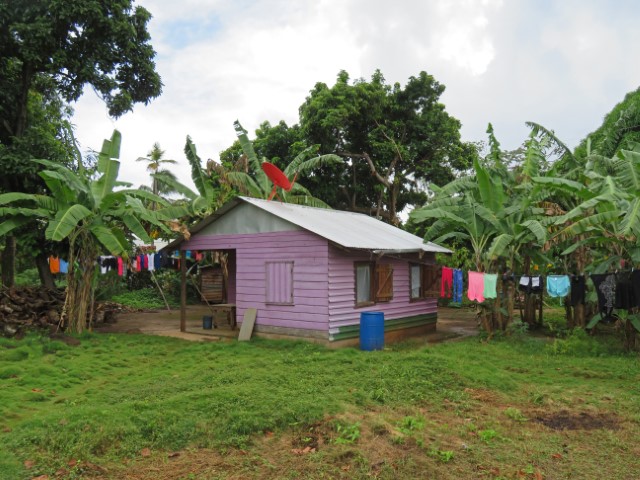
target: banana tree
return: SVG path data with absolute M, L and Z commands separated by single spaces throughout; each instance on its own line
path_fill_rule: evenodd
M 34 222 L 46 223 L 45 238 L 58 242 L 69 241 L 69 263 L 67 292 L 60 324 L 70 332 L 81 332 L 87 328 L 87 320 L 91 320 L 94 284 L 93 280 L 97 257 L 102 251 L 115 255 L 127 256 L 129 244 L 124 232 L 129 231 L 145 241 L 151 241 L 140 220 L 169 232 L 158 213 L 145 208 L 141 200 L 148 200 L 164 207 L 170 207 L 166 201 L 154 194 L 142 190 L 122 188 L 130 185 L 117 181 L 120 164 L 118 160 L 121 138 L 119 131 L 114 131 L 111 139 L 105 140 L 98 156 L 97 170 L 94 175 L 84 169 L 79 158 L 76 172 L 57 163 L 43 160 L 33 160 L 46 168 L 40 173 L 51 195 L 12 193 L 0 195 L 0 216 L 7 219 L 0 225 L 0 236 L 6 234 L 19 226 Z M 164 212 L 165 218 L 170 214 Z
M 620 268 L 625 263 L 638 264 L 640 259 L 640 144 L 630 144 L 631 150 L 622 150 L 612 158 L 603 157 L 596 154 L 590 154 L 587 159 L 580 182 L 554 176 L 534 178 L 534 182 L 545 185 L 550 191 L 561 192 L 573 198 L 573 207 L 555 218 L 554 225 L 555 230 L 554 239 L 566 242 L 562 255 L 574 255 L 578 252 L 589 252 L 589 262 L 582 258 L 577 267 L 579 271 L 589 271 L 593 273 L 602 273 L 611 268 Z M 586 321 L 584 309 L 576 309 L 575 318 L 577 325 L 585 327 Z M 594 326 L 601 319 L 596 315 L 586 327 Z
M 492 139 L 497 148 L 492 148 L 490 156 L 486 161 L 489 166 L 482 165 L 476 158 L 474 162 L 474 176 L 457 179 L 441 188 L 433 187 L 435 198 L 423 207 L 415 210 L 409 215 L 412 220 L 419 223 L 430 219 L 435 221 L 426 232 L 425 240 L 443 243 L 453 239 L 466 241 L 471 245 L 477 271 L 516 271 L 521 257 L 529 254 L 537 246 L 541 248 L 546 239 L 546 230 L 536 216 L 543 212 L 534 205 L 536 196 L 529 186 L 528 179 L 537 172 L 536 165 L 540 158 L 534 151 L 539 145 L 529 141 L 527 154 L 519 176 L 503 167 L 496 140 Z M 496 329 L 504 329 L 513 318 L 515 286 L 510 282 L 507 289 L 507 320 L 503 320 L 503 309 L 498 297 L 490 310 L 481 311 L 481 319 L 486 330 L 490 334 Z M 499 280 L 498 289 L 504 285 Z
M 191 138 L 187 135 L 184 151 L 191 168 L 191 178 L 196 188 L 195 192 L 174 177 L 161 172 L 153 175 L 154 179 L 159 183 L 182 195 L 187 200 L 180 200 L 174 203 L 173 217 L 184 217 L 188 220 L 203 218 L 212 213 L 224 203 L 231 195 L 231 190 L 215 182 L 211 175 L 202 167 L 202 161 L 197 153 L 197 149 Z
M 248 160 L 249 172 L 236 171 L 232 172 L 227 172 L 226 176 L 231 184 L 243 194 L 257 198 L 268 198 L 272 189 L 272 184 L 262 168 L 262 164 L 266 159 L 259 160 L 245 130 L 236 119 L 234 126 L 241 147 Z M 341 158 L 335 154 L 317 155 L 317 145 L 305 149 L 299 154 L 284 168 L 283 172 L 287 178 L 300 177 L 312 173 L 314 169 L 331 164 L 342 162 Z M 289 193 L 280 190 L 279 194 L 284 202 L 317 207 L 329 208 L 327 204 L 314 196 L 297 181 Z

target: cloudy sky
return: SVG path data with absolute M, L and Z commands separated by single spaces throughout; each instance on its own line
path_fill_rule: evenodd
M 529 134 L 524 121 L 536 121 L 551 129 L 571 148 L 600 124 L 605 114 L 640 82 L 640 63 L 635 53 L 640 41 L 640 7 L 635 0 L 399 0 L 395 2 L 370 0 L 138 0 L 153 16 L 149 28 L 157 55 L 157 68 L 164 84 L 162 96 L 113 122 L 102 103 L 89 88 L 75 107 L 74 121 L 82 149 L 97 149 L 116 127 L 123 133 L 121 179 L 137 184 L 150 183 L 143 164 L 134 160 L 147 154 L 154 142 L 159 142 L 168 157 L 180 162 L 174 169 L 182 181 L 191 182 L 183 148 L 187 134 L 192 137 L 202 159 L 215 158 L 236 139 L 232 123 L 238 118 L 252 136 L 255 129 L 262 121 L 298 123 L 298 108 L 318 81 L 333 86 L 339 70 L 346 70 L 352 78 L 370 78 L 375 69 L 380 69 L 388 83 L 401 83 L 424 70 L 447 87 L 442 99 L 449 113 L 461 120 L 463 140 L 485 140 L 487 122 L 493 123 L 497 137 L 505 149 L 516 149 Z

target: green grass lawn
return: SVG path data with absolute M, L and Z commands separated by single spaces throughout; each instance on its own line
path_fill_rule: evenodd
M 30 479 L 44 474 L 52 478 L 185 478 L 492 478 L 638 478 L 640 458 L 640 367 L 637 356 L 618 354 L 608 345 L 581 335 L 562 340 L 522 337 L 482 343 L 475 339 L 426 347 L 406 344 L 378 352 L 363 352 L 353 349 L 330 350 L 309 343 L 255 340 L 250 343 L 193 343 L 161 336 L 84 335 L 77 346 L 33 336 L 20 341 L 0 339 L 0 479 Z

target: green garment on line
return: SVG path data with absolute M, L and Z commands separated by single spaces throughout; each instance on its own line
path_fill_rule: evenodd
M 484 273 L 484 289 L 483 296 L 488 299 L 492 299 L 497 297 L 497 274 L 490 274 Z

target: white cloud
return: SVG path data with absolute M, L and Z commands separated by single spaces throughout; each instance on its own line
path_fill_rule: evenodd
M 379 68 L 389 83 L 404 82 L 424 69 L 447 87 L 443 99 L 449 112 L 462 121 L 465 140 L 484 140 L 487 122 L 492 121 L 505 148 L 515 148 L 526 136 L 525 120 L 536 120 L 555 130 L 570 146 L 599 125 L 602 116 L 629 91 L 637 87 L 640 65 L 627 59 L 630 47 L 640 41 L 640 32 L 635 27 L 638 15 L 631 6 L 610 11 L 601 2 L 569 0 L 544 6 L 534 0 L 515 2 L 459 0 L 403 1 L 392 3 L 381 0 L 268 0 L 231 2 L 203 0 L 141 0 L 154 16 L 150 28 L 164 87 L 163 96 L 113 122 L 98 99 L 90 92 L 77 104 L 75 121 L 83 146 L 97 148 L 115 126 L 123 132 L 122 177 L 136 184 L 148 181 L 143 164 L 132 161 L 147 152 L 157 140 L 171 158 L 181 161 L 177 174 L 188 183 L 189 171 L 182 151 L 187 133 L 191 135 L 203 160 L 214 158 L 235 139 L 232 123 L 238 118 L 251 133 L 262 121 L 296 123 L 299 107 L 316 82 L 334 83 L 337 73 L 344 68 L 352 78 L 368 77 Z

